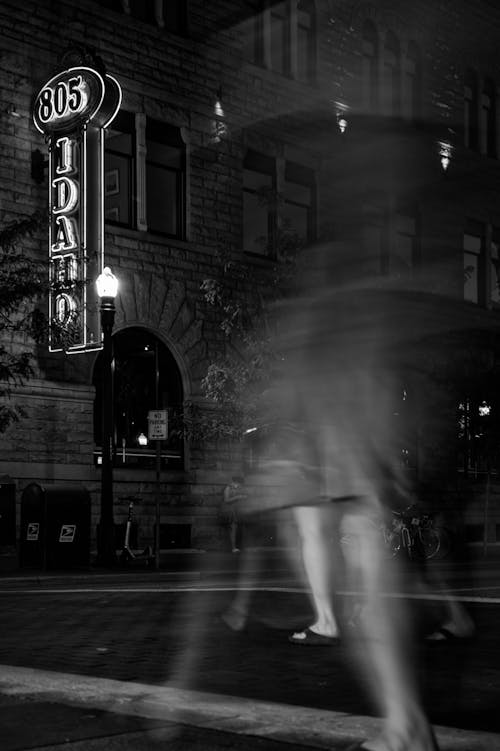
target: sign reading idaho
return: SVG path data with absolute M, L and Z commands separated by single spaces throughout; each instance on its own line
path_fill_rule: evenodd
M 113 77 L 88 67 L 82 66 L 67 69 L 54 76 L 42 87 L 33 103 L 33 120 L 36 128 L 47 137 L 49 157 L 49 255 L 50 277 L 49 314 L 49 347 L 51 351 L 65 350 L 75 352 L 98 348 L 102 344 L 93 283 L 104 267 L 104 132 L 118 112 L 121 101 L 121 88 Z

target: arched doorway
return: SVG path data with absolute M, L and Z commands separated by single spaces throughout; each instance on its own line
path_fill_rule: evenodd
M 153 467 L 156 461 L 156 442 L 151 446 L 148 441 L 148 412 L 154 410 L 166 410 L 168 417 L 168 439 L 161 442 L 161 463 L 163 468 L 176 469 L 184 468 L 184 447 L 182 425 L 183 391 L 181 374 L 174 357 L 165 344 L 145 328 L 131 327 L 117 333 L 113 337 L 113 457 L 115 466 L 123 466 L 131 469 Z M 96 446 L 95 456 L 99 457 L 102 443 L 102 354 L 96 360 L 93 377 L 95 389 L 94 414 L 94 438 Z

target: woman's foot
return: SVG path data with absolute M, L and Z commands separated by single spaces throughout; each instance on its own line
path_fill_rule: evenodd
M 362 741 L 351 745 L 344 751 L 439 751 L 439 749 L 435 735 L 432 728 L 428 727 L 428 730 L 422 733 L 409 736 L 385 734 L 377 739 Z
M 425 637 L 428 642 L 437 642 L 450 641 L 464 639 L 470 639 L 473 637 L 475 630 L 473 622 L 469 619 L 460 623 L 449 621 L 443 624 Z
M 320 646 L 332 644 L 337 642 L 339 638 L 338 630 L 334 629 L 327 629 L 325 632 L 318 629 L 317 625 L 312 625 L 312 626 L 297 632 L 295 632 L 289 636 L 289 640 L 291 643 L 309 646 Z
M 345 751 L 440 751 L 434 736 L 430 741 L 431 745 L 418 745 L 418 742 L 410 740 L 406 744 L 396 740 L 396 744 L 391 744 L 386 741 L 363 741 L 349 746 Z

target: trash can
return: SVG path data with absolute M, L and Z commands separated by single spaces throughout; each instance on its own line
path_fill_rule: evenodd
M 88 566 L 90 562 L 90 523 L 91 509 L 90 496 L 87 490 L 81 486 L 57 485 L 42 486 L 33 482 L 24 489 L 21 499 L 20 542 L 19 550 L 21 567 L 30 567 L 46 569 L 62 569 Z
M 0 547 L 16 547 L 16 486 L 13 479 L 5 475 L 0 477 Z
M 6 474 L 0 477 L 0 571 L 10 571 L 16 569 L 19 564 L 18 557 L 16 527 L 16 484 L 14 480 Z

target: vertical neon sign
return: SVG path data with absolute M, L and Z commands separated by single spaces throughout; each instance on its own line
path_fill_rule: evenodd
M 94 69 L 82 66 L 68 69 L 55 76 L 44 85 L 35 99 L 33 109 L 34 124 L 47 139 L 49 154 L 49 174 L 48 197 L 50 219 L 49 224 L 49 263 L 50 283 L 49 306 L 49 351 L 83 352 L 101 346 L 100 328 L 94 292 L 94 281 L 104 267 L 104 130 L 112 122 L 121 105 L 121 89 L 117 81 L 108 74 L 102 75 Z

